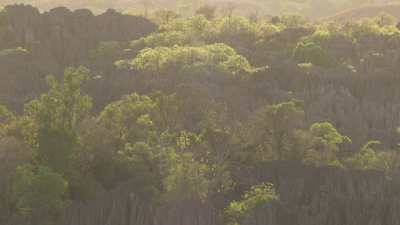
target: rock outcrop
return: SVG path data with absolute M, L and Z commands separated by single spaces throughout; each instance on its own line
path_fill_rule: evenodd
M 253 174 L 253 178 L 259 181 L 266 180 L 271 181 L 276 184 L 280 198 L 280 202 L 268 207 L 260 209 L 249 220 L 245 225 L 322 225 L 394 225 L 400 223 L 400 216 L 398 213 L 400 205 L 399 184 L 397 179 L 389 180 L 383 174 L 372 171 L 368 171 L 364 172 L 343 170 L 331 167 L 325 168 L 318 168 L 303 166 L 297 163 L 287 162 L 277 162 L 266 166 L 259 170 L 259 173 Z
M 63 7 L 56 8 L 41 14 L 38 9 L 28 5 L 10 5 L 0 12 L 0 65 L 1 69 L 0 76 L 0 98 L 1 102 L 16 108 L 21 107 L 25 99 L 29 99 L 43 91 L 44 83 L 44 77 L 49 74 L 61 74 L 66 67 L 83 65 L 90 68 L 91 52 L 103 42 L 117 41 L 122 43 L 131 41 L 147 35 L 156 29 L 156 25 L 143 17 L 123 15 L 111 9 L 101 15 L 93 15 L 91 11 L 84 9 L 73 11 Z M 28 76 L 33 79 L 21 79 Z M 31 93 L 26 93 L 28 89 Z
M 400 217 L 398 213 L 400 209 L 400 185 L 398 178 L 388 179 L 383 174 L 372 171 L 349 171 L 331 167 L 323 168 L 308 167 L 295 162 L 276 162 L 263 166 L 252 172 L 252 176 L 240 176 L 250 178 L 242 181 L 249 185 L 266 181 L 274 183 L 280 196 L 280 200 L 268 206 L 259 209 L 242 224 L 249 225 L 382 225 L 400 225 Z M 167 203 L 159 207 L 152 208 L 147 202 L 143 201 L 130 190 L 128 185 L 123 185 L 118 188 L 95 199 L 87 202 L 74 203 L 63 213 L 57 225 L 192 225 L 222 225 L 221 210 L 217 210 L 210 203 L 192 200 L 178 203 Z

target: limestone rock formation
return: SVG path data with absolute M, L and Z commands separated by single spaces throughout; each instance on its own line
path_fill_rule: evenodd
M 349 171 L 331 167 L 319 168 L 301 165 L 297 162 L 276 162 L 261 166 L 255 171 L 251 171 L 252 176 L 244 176 L 243 182 L 251 185 L 255 183 L 266 181 L 275 183 L 280 197 L 279 201 L 267 206 L 258 209 L 242 223 L 246 225 L 322 225 L 396 225 L 400 223 L 400 216 L 398 212 L 400 208 L 400 193 L 398 192 L 400 185 L 395 179 L 391 180 L 387 179 L 384 174 L 372 171 Z M 218 210 L 209 203 L 195 200 L 171 203 L 166 203 L 158 207 L 152 207 L 129 189 L 129 185 L 123 185 L 118 188 L 102 195 L 91 201 L 73 203 L 63 213 L 57 225 L 194 225 L 222 225 L 221 210 Z
M 49 74 L 61 74 L 66 67 L 84 65 L 89 67 L 90 52 L 98 47 L 101 42 L 113 41 L 126 42 L 145 36 L 156 29 L 156 25 L 142 17 L 123 15 L 111 9 L 100 15 L 93 15 L 90 11 L 85 9 L 73 11 L 63 7 L 56 8 L 41 14 L 38 9 L 28 5 L 10 5 L 0 12 L 0 51 L 2 51 L 0 62 L 1 71 L 0 76 L 2 87 L 16 87 L 11 83 L 24 82 L 31 86 L 17 86 L 22 90 L 31 90 L 32 94 L 39 94 L 38 90 L 45 86 L 43 77 Z M 0 90 L 0 98 L 2 102 L 15 107 L 20 107 L 23 103 L 18 96 L 23 96 L 27 99 L 31 99 L 30 95 L 6 88 Z M 25 50 L 25 59 L 21 59 L 22 56 L 10 55 L 10 51 L 19 47 Z M 33 80 L 40 77 L 33 83 L 18 78 L 30 76 Z

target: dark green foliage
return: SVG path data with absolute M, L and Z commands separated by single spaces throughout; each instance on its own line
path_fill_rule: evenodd
M 32 118 L 34 125 L 34 129 L 32 134 L 36 139 L 35 148 L 37 148 L 37 156 L 39 161 L 45 164 L 59 173 L 64 174 L 68 173 L 74 149 L 78 141 L 76 134 L 76 128 L 81 121 L 86 117 L 91 107 L 91 100 L 88 96 L 82 95 L 80 89 L 83 81 L 87 80 L 89 71 L 85 68 L 73 69 L 72 68 L 65 71 L 63 83 L 59 83 L 53 76 L 49 76 L 47 80 L 50 88 L 49 93 L 41 95 L 40 99 L 33 101 L 27 105 L 26 110 L 27 114 Z
M 18 208 L 20 215 L 29 217 L 34 224 L 40 221 L 45 224 L 52 224 L 52 221 L 55 217 L 58 210 L 66 206 L 66 204 L 64 200 L 67 189 L 67 183 L 60 174 L 55 173 L 48 167 L 41 166 L 36 169 L 30 165 L 26 165 L 17 168 L 16 177 L 14 185 L 15 190 L 16 206 Z
M 326 67 L 330 66 L 333 62 L 333 59 L 331 59 L 325 50 L 321 48 L 322 47 L 312 41 L 303 41 L 298 43 L 295 49 L 294 48 L 293 56 L 298 62 L 303 63 L 311 63 L 318 66 L 322 66 Z
M 15 118 L 14 114 L 8 110 L 5 106 L 1 105 L 0 106 L 0 124 L 7 123 L 14 118 Z
M 249 135 L 246 139 L 248 140 L 253 152 L 250 153 L 249 157 L 254 157 L 257 161 L 270 160 L 301 159 L 303 153 L 295 153 L 301 150 L 296 144 L 296 139 L 297 131 L 303 128 L 305 124 L 302 102 L 295 100 L 274 105 L 268 106 L 261 110 L 250 123 Z

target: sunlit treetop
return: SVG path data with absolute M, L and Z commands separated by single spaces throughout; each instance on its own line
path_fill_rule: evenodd
M 237 53 L 234 49 L 224 44 L 214 44 L 197 47 L 190 47 L 182 46 L 149 48 L 143 49 L 133 60 L 127 61 L 121 61 L 117 62 L 117 66 L 138 70 L 147 73 L 157 75 L 175 74 L 188 75 L 197 75 L 208 76 L 216 74 L 225 74 L 234 77 L 245 77 L 256 71 L 245 58 Z
M 205 42 L 208 38 L 209 33 L 212 29 L 211 22 L 201 15 L 197 15 L 189 18 L 183 18 L 179 17 L 171 19 L 164 23 L 160 25 L 158 32 L 152 34 L 146 37 L 144 37 L 138 40 L 132 41 L 131 46 L 132 48 L 141 47 L 171 46 L 178 45 L 197 45 Z

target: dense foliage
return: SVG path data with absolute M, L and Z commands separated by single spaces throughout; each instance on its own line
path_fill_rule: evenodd
M 27 217 L 34 224 L 42 223 L 51 224 L 61 210 L 73 201 L 84 201 L 124 184 L 143 199 L 155 206 L 167 202 L 194 200 L 213 203 L 229 225 L 239 224 L 258 207 L 279 200 L 277 192 L 269 182 L 261 184 L 248 182 L 242 177 L 271 162 L 293 161 L 312 167 L 333 167 L 339 170 L 377 170 L 391 179 L 400 170 L 398 146 L 399 106 L 398 78 L 400 39 L 400 32 L 393 19 L 386 15 L 345 24 L 327 22 L 313 23 L 297 15 L 286 15 L 270 19 L 238 17 L 234 15 L 216 16 L 206 8 L 197 11 L 197 16 L 185 17 L 169 12 L 155 14 L 158 28 L 150 34 L 133 40 L 105 36 L 89 49 L 79 48 L 76 41 L 67 42 L 67 37 L 45 40 L 42 49 L 36 47 L 42 43 L 14 40 L 1 43 L 0 62 L 9 65 L 4 71 L 19 75 L 9 78 L 17 88 L 34 86 L 30 95 L 12 90 L 7 94 L 19 99 L 5 102 L 0 107 L 0 157 L 5 163 L 0 165 L 0 223 L 16 217 Z M 57 74 L 38 81 L 27 75 L 31 72 L 51 71 Z M 58 49 L 58 41 L 71 44 L 71 48 L 84 52 L 77 59 L 69 48 Z M 37 66 L 50 55 L 58 56 L 57 65 Z M 13 27 L 6 25 L 13 11 L 6 7 L 0 27 Z M 5 29 L 0 35 L 5 40 L 15 33 Z M 36 59 L 24 67 L 12 66 L 27 60 Z M 9 89 L 6 77 L 1 85 Z M 47 89 L 42 83 L 47 80 Z M 108 15 L 119 15 L 110 11 Z M 65 68 L 64 75 L 58 75 Z

